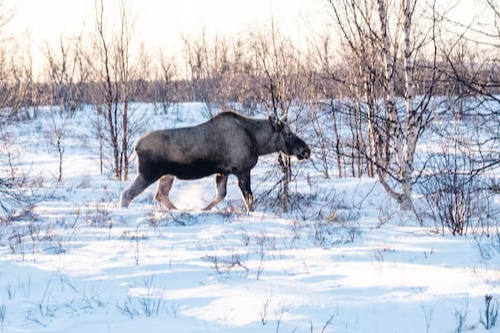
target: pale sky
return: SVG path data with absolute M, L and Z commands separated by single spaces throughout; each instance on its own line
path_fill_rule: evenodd
M 292 29 L 304 18 L 311 19 L 325 5 L 325 1 L 317 0 L 128 0 L 137 15 L 139 20 L 138 24 L 141 30 L 155 38 L 171 35 L 177 35 L 181 32 L 196 31 L 205 26 L 210 30 L 215 30 L 225 33 L 237 30 L 243 30 L 256 24 L 267 21 L 272 17 L 283 25 L 285 29 Z M 13 29 L 20 30 L 24 28 L 32 29 L 33 34 L 41 37 L 56 36 L 66 31 L 72 32 L 80 29 L 85 20 L 90 18 L 93 12 L 93 0 L 4 0 L 8 6 L 17 7 L 17 14 L 12 23 Z M 111 7 L 116 1 L 108 0 L 104 2 Z
M 163 49 L 169 55 L 174 55 L 182 50 L 180 39 L 182 33 L 187 36 L 200 36 L 202 29 L 206 30 L 207 35 L 232 36 L 262 28 L 270 23 L 271 18 L 282 32 L 300 43 L 312 34 L 325 32 L 331 19 L 325 16 L 327 1 L 323 0 L 127 0 L 137 17 L 137 21 L 134 38 L 151 50 Z M 61 36 L 73 36 L 85 31 L 93 30 L 94 0 L 2 0 L 6 7 L 15 8 L 16 14 L 3 32 L 17 37 L 29 32 L 32 52 L 35 53 L 34 58 L 35 66 L 42 61 L 41 49 L 48 43 L 56 44 Z M 481 9 L 471 5 L 477 0 L 440 0 L 439 3 L 445 6 L 455 3 L 461 4 L 458 14 L 463 13 L 465 19 L 474 17 Z M 105 5 L 111 13 L 116 0 L 105 0 Z M 87 29 L 82 28 L 86 23 Z
M 279 25 L 281 31 L 295 39 L 303 38 L 313 29 L 318 29 L 318 25 L 324 23 L 324 0 L 128 0 L 137 18 L 135 39 L 145 43 L 146 47 L 154 49 L 161 47 L 167 50 L 171 48 L 179 53 L 181 34 L 200 36 L 203 27 L 208 35 L 232 36 L 263 27 L 272 20 Z M 7 31 L 15 35 L 28 32 L 32 42 L 32 51 L 36 52 L 48 42 L 57 43 L 61 35 L 70 36 L 81 33 L 83 24 L 93 27 L 94 0 L 3 0 L 7 7 L 15 7 L 16 15 L 7 27 Z M 105 6 L 112 7 L 116 0 L 105 0 Z

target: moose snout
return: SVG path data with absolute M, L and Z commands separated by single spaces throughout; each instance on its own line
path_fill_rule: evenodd
M 300 160 L 309 159 L 310 155 L 310 151 L 309 147 L 305 147 L 300 149 L 296 156 Z
M 305 159 L 309 159 L 310 157 L 310 150 L 308 147 L 307 149 L 304 153 L 303 155 Z

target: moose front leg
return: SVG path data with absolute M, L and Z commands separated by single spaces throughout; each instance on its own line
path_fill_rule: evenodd
M 170 175 L 163 175 L 158 182 L 158 185 L 156 193 L 155 198 L 162 206 L 169 210 L 173 209 L 177 209 L 176 208 L 171 202 L 168 197 L 173 183 L 174 177 Z
M 241 191 L 244 202 L 248 212 L 253 211 L 253 195 L 251 189 L 250 175 L 250 171 L 247 172 L 242 174 L 237 175 L 238 181 L 238 185 Z
M 226 195 L 227 190 L 227 186 L 228 176 L 230 175 L 222 174 L 217 174 L 215 179 L 216 183 L 216 188 L 217 194 L 210 204 L 206 206 L 203 210 L 209 210 L 224 199 Z

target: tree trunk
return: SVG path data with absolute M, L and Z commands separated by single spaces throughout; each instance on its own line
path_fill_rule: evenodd
M 282 185 L 281 199 L 284 212 L 288 212 L 289 206 L 289 184 L 291 181 L 291 177 L 292 173 L 291 168 L 290 157 L 284 155 L 279 152 L 278 160 L 283 172 Z
M 413 81 L 413 67 L 412 56 L 411 35 L 412 17 L 413 11 L 412 4 L 412 0 L 403 0 L 404 22 L 404 57 L 405 79 L 405 103 L 407 123 L 406 124 L 406 149 L 400 166 L 401 170 L 401 194 L 402 198 L 401 205 L 401 210 L 409 210 L 413 207 L 411 200 L 413 176 L 413 162 L 416 149 L 418 130 L 416 115 L 413 103 L 413 96 L 414 92 Z M 399 153 L 403 156 L 403 151 Z
M 121 180 L 127 181 L 128 179 L 129 160 L 128 151 L 128 135 L 129 137 L 128 128 L 128 101 L 124 101 L 123 105 L 122 126 L 123 127 L 122 132 L 122 147 L 121 149 L 123 164 L 122 168 L 123 172 L 123 179 Z
M 335 150 L 337 159 L 338 171 L 338 176 L 339 178 L 343 178 L 343 174 L 342 169 L 343 165 L 341 151 L 341 147 L 340 136 L 338 128 L 336 115 L 335 112 L 335 108 L 333 104 L 333 100 L 330 99 L 330 105 L 332 113 L 332 118 L 334 130 L 335 138 Z

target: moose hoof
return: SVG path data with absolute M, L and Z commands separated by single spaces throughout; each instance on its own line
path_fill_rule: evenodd
M 161 207 L 167 210 L 177 210 L 177 207 L 169 201 L 167 202 L 163 201 L 161 202 L 160 203 L 160 207 Z
M 128 208 L 130 201 L 125 200 L 122 198 L 119 204 L 120 206 L 120 208 Z

